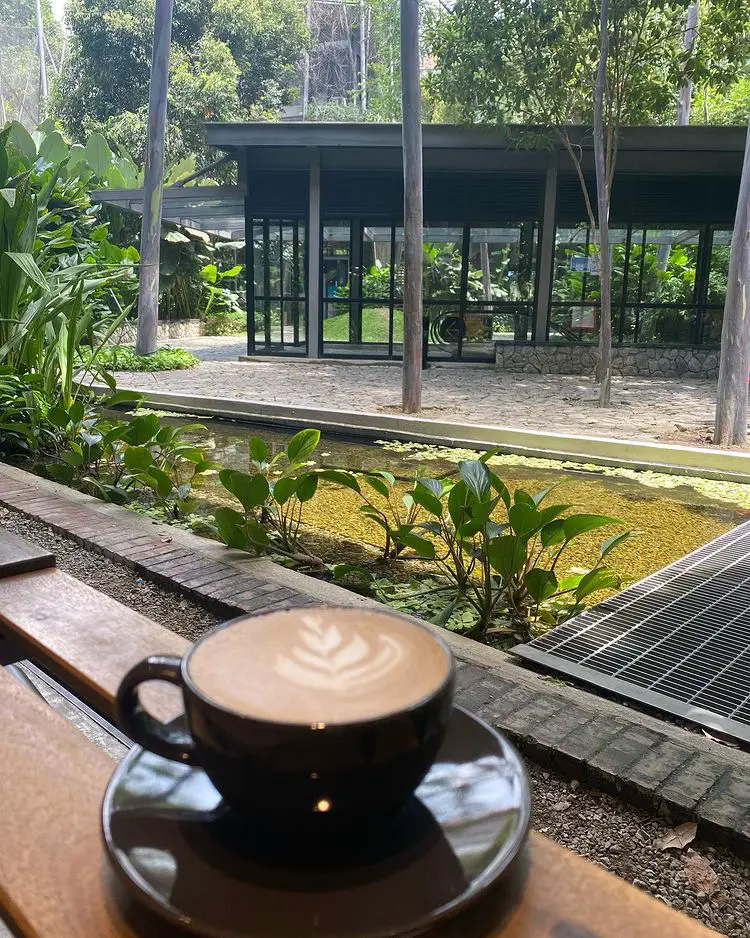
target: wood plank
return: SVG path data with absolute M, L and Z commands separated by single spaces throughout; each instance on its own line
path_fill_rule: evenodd
M 0 531 L 0 577 L 12 576 L 36 570 L 53 567 L 57 564 L 54 555 L 23 538 L 9 532 Z
M 0 669 L 0 712 L 3 716 L 0 737 L 0 904 L 4 915 L 21 935 L 36 938 L 135 938 L 133 933 L 108 898 L 110 872 L 101 838 L 99 820 L 101 800 L 114 763 L 29 690 Z
M 0 579 L 0 630 L 29 657 L 37 661 L 91 705 L 114 721 L 114 700 L 120 681 L 129 668 L 150 654 L 170 654 L 182 656 L 191 645 L 188 641 L 129 608 L 57 569 L 48 569 Z M 160 684 L 151 684 L 143 689 L 143 699 L 149 710 L 162 720 L 172 719 L 182 710 L 178 689 Z
M 111 762 L 25 689 L 0 672 L 0 707 L 4 728 L 0 736 L 0 805 L 0 900 L 25 935 L 88 938 L 131 934 L 103 929 L 92 915 L 105 907 L 108 867 L 99 842 L 99 804 L 112 768 Z M 31 644 L 40 656 L 77 680 L 110 710 L 121 675 L 136 661 L 153 653 L 183 654 L 190 643 L 59 571 L 43 571 L 0 580 L 0 620 L 14 636 Z M 697 938 L 716 934 L 536 833 L 531 838 L 531 866 L 523 900 L 504 925 L 472 926 L 465 920 L 455 921 L 446 932 L 461 938 L 659 938 Z M 175 703 L 158 695 L 146 702 L 163 720 L 175 714 Z M 55 928 L 39 931 L 38 918 L 61 916 Z M 33 898 L 39 898 L 39 910 L 33 915 Z

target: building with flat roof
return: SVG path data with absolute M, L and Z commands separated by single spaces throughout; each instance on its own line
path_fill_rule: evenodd
M 286 123 L 207 124 L 208 143 L 237 158 L 239 186 L 222 188 L 213 205 L 232 205 L 227 230 L 237 239 L 241 225 L 237 207 L 244 202 L 249 353 L 319 357 L 400 358 L 403 329 L 402 297 L 403 207 L 400 124 Z M 582 187 L 573 162 L 553 132 L 532 128 L 488 128 L 424 125 L 424 302 L 429 359 L 488 362 L 509 345 L 522 357 L 541 345 L 580 351 L 598 340 L 599 279 Z M 731 236 L 747 129 L 709 126 L 669 127 L 648 126 L 622 129 L 612 194 L 613 334 L 617 346 L 647 349 L 711 349 L 719 345 Z M 580 151 L 588 192 L 595 204 L 592 140 L 587 128 L 569 128 L 573 146 Z M 183 189 L 181 198 L 210 200 L 210 191 Z M 561 371 L 570 357 L 564 350 L 557 355 Z

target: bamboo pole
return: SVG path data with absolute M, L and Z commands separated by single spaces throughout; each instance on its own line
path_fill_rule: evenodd
M 152 354 L 157 348 L 159 269 L 167 99 L 169 75 L 169 59 L 172 23 L 173 0 L 156 0 L 155 21 L 150 84 L 148 134 L 143 193 L 143 210 L 140 245 L 141 258 L 140 263 L 137 351 L 140 355 Z
M 403 382 L 402 408 L 405 413 L 417 413 L 421 408 L 422 323 L 423 204 L 422 135 L 419 36 L 419 0 L 400 0 L 401 28 L 402 122 L 404 181 L 404 277 L 403 300 L 404 309 Z

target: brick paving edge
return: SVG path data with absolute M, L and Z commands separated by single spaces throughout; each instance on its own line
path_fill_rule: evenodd
M 441 630 L 451 646 L 458 663 L 457 701 L 507 735 L 528 758 L 662 815 L 674 824 L 690 818 L 698 822 L 700 836 L 750 857 L 750 755 L 580 689 L 549 680 L 514 663 L 507 654 Z M 319 602 L 379 605 L 335 586 L 234 552 L 183 530 L 159 524 L 120 506 L 109 505 L 14 467 L 0 465 L 0 504 L 48 524 L 54 531 L 137 571 L 140 575 L 227 616 Z

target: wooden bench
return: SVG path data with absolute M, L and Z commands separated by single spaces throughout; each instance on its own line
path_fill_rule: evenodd
M 37 938 L 133 938 L 147 934 L 132 924 L 133 907 L 114 900 L 116 891 L 100 837 L 100 804 L 113 767 L 110 759 L 32 693 L 0 668 L 0 806 L 0 909 L 20 934 Z M 189 642 L 56 569 L 48 569 L 0 578 L 0 644 L 6 662 L 28 657 L 38 662 L 104 714 L 114 718 L 114 698 L 120 678 L 132 664 L 152 653 L 183 654 Z M 433 933 L 466 938 L 616 938 L 699 938 L 716 934 L 540 835 L 530 837 L 530 869 L 522 900 L 504 923 L 480 932 L 461 919 Z M 149 687 L 148 707 L 163 720 L 173 717 L 180 708 L 169 688 Z

